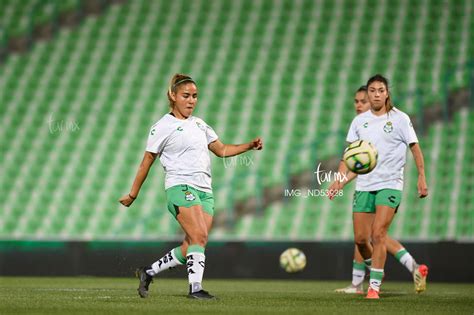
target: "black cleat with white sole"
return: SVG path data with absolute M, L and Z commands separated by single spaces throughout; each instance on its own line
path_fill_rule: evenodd
M 145 299 L 148 295 L 149 286 L 152 281 L 153 281 L 153 277 L 147 274 L 146 271 L 148 269 L 152 269 L 149 267 L 141 267 L 136 270 L 136 276 L 139 280 L 139 286 L 137 290 L 140 297 Z

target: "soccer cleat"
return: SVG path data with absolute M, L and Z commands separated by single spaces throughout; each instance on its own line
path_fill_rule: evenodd
M 363 285 L 362 283 L 356 286 L 355 286 L 352 284 L 344 288 L 336 289 L 335 291 L 336 293 L 355 294 L 364 294 Z
M 206 299 L 214 299 L 215 297 L 204 290 L 201 290 L 196 292 L 190 293 L 189 292 L 188 298 L 197 299 L 205 300 Z
M 146 273 L 146 269 L 151 269 L 151 267 L 141 267 L 136 270 L 136 276 L 139 280 L 139 286 L 137 290 L 140 297 L 145 299 L 148 295 L 149 284 L 153 281 L 153 277 L 151 276 Z
M 428 273 L 428 269 L 429 270 L 427 266 L 423 264 L 419 265 L 415 263 L 414 267 L 413 276 L 414 284 L 416 293 L 420 293 L 425 291 L 426 289 L 426 281 Z
M 379 299 L 379 292 L 375 290 L 370 287 L 369 288 L 367 294 L 365 298 L 368 299 Z

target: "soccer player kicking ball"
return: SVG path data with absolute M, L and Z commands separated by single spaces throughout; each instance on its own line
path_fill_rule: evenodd
M 228 157 L 240 154 L 252 149 L 261 150 L 263 146 L 262 140 L 257 138 L 250 142 L 245 144 L 234 145 L 222 143 L 212 128 L 201 119 L 192 115 L 198 100 L 197 85 L 191 77 L 177 73 L 171 80 L 167 94 L 171 112 L 165 115 L 151 127 L 143 160 L 140 165 L 130 192 L 118 200 L 128 208 L 138 196 L 141 187 L 155 159 L 159 157 L 165 172 L 165 186 L 169 211 L 179 223 L 185 234 L 183 243 L 167 253 L 161 258 L 149 266 L 138 268 L 137 273 L 139 280 L 138 295 L 143 298 L 148 296 L 149 286 L 153 278 L 161 272 L 177 266 L 186 264 L 189 283 L 189 293 L 188 297 L 198 299 L 210 299 L 214 297 L 202 288 L 202 282 L 205 266 L 205 249 L 212 224 L 214 211 L 214 200 L 211 184 L 211 172 L 209 150 L 219 157 Z
M 352 277 L 352 283 L 347 287 L 334 290 L 339 293 L 356 294 L 364 294 L 363 284 L 366 268 L 370 269 L 373 248 L 370 242 L 370 228 L 374 219 L 374 213 L 366 212 L 353 212 L 354 232 L 354 238 L 355 244 Z M 426 290 L 426 279 L 428 272 L 428 267 L 423 264 L 417 264 L 415 260 L 407 250 L 403 246 L 401 243 L 387 235 L 386 240 L 387 251 L 397 259 L 413 276 L 415 291 L 420 293 Z M 366 86 L 362 86 L 356 92 L 354 99 L 354 107 L 357 115 L 364 113 L 370 109 L 370 104 L 368 99 Z M 343 161 L 340 161 L 338 172 L 345 174 L 349 171 Z M 336 191 L 343 188 L 338 181 L 332 184 L 330 190 Z M 365 255 L 365 260 L 359 249 L 360 245 Z M 336 195 L 331 195 L 332 200 Z
M 425 176 L 423 155 L 415 132 L 408 115 L 393 106 L 388 89 L 388 80 L 381 75 L 375 75 L 367 81 L 368 98 L 371 109 L 355 117 L 351 124 L 346 140 L 351 143 L 358 140 L 365 140 L 370 142 L 377 148 L 379 156 L 377 165 L 373 171 L 367 174 L 357 176 L 356 191 L 354 195 L 353 213 L 374 213 L 373 222 L 370 226 L 370 236 L 373 248 L 368 292 L 366 298 L 371 299 L 378 299 L 383 277 L 387 250 L 386 242 L 388 229 L 401 200 L 403 185 L 403 170 L 406 160 L 406 150 L 408 146 L 412 152 L 418 172 L 418 181 L 417 186 L 419 197 L 423 198 L 429 195 Z M 339 189 L 356 177 L 355 173 L 348 172 L 347 180 L 340 183 L 335 183 L 333 188 Z M 367 249 L 366 243 L 356 243 L 359 250 L 364 258 L 371 252 Z

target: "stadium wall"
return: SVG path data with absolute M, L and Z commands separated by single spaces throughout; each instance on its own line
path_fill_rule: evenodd
M 353 248 L 352 242 L 217 242 L 209 243 L 206 253 L 206 278 L 314 279 L 329 280 L 347 280 L 351 278 Z M 114 242 L 110 241 L 72 242 L 0 241 L 0 276 L 99 276 L 128 277 L 133 276 L 135 268 L 155 261 L 171 248 L 176 246 L 177 242 Z M 418 262 L 427 264 L 430 268 L 429 280 L 441 282 L 474 282 L 474 273 L 472 267 L 474 259 L 474 243 L 450 242 L 431 242 L 427 243 L 411 242 L 403 242 Z M 299 274 L 288 274 L 279 268 L 279 254 L 288 247 L 297 247 L 305 252 L 308 262 L 306 269 Z M 411 281 L 410 274 L 389 254 L 386 267 L 386 280 Z M 185 277 L 185 268 L 178 269 L 164 273 L 163 277 Z

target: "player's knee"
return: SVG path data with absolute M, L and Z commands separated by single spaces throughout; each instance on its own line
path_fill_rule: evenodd
M 359 247 L 363 246 L 367 246 L 368 245 L 370 240 L 369 241 L 369 236 L 364 234 L 356 233 L 354 236 L 354 240 L 356 245 Z
M 381 227 L 374 227 L 373 231 L 372 232 L 372 242 L 375 244 L 380 244 L 385 243 L 387 234 L 385 229 Z

